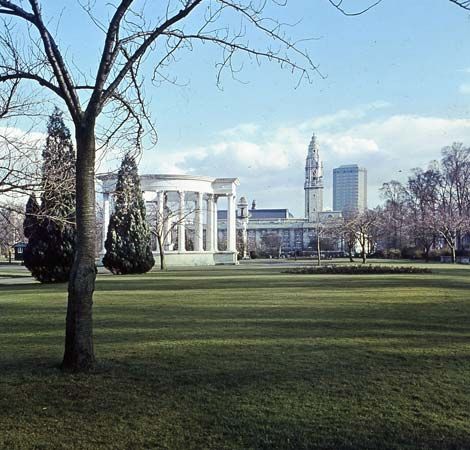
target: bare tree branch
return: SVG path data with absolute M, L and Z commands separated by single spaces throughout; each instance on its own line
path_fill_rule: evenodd
M 360 10 L 352 12 L 346 10 L 343 6 L 344 0 L 328 0 L 330 4 L 340 11 L 343 15 L 348 16 L 358 16 L 364 14 L 378 5 L 383 1 L 381 0 L 377 0 L 368 6 Z
M 470 10 L 470 0 L 449 0 L 450 2 L 455 4 L 459 6 L 464 9 L 469 10 Z

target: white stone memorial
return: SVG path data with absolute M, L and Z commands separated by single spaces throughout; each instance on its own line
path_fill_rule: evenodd
M 236 237 L 236 189 L 239 184 L 238 178 L 215 178 L 186 175 L 142 175 L 140 178 L 143 195 L 147 205 L 147 213 L 151 225 L 160 230 L 160 234 L 164 239 L 164 252 L 168 266 L 191 266 L 225 264 L 237 264 Z M 113 198 L 117 177 L 114 173 L 97 176 L 102 185 L 103 205 L 103 250 L 113 204 Z M 217 202 L 222 197 L 227 199 L 227 243 L 226 250 L 219 252 L 217 239 L 218 235 Z M 158 256 L 159 250 L 157 245 L 154 253 Z M 191 240 L 188 241 L 186 234 L 191 235 Z M 153 206 L 154 212 L 152 217 L 151 211 Z M 188 242 L 192 244 L 188 250 Z

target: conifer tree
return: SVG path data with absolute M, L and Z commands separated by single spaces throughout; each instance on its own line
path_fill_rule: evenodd
M 149 225 L 146 220 L 146 212 L 145 203 L 143 198 L 135 159 L 128 154 L 123 159 L 118 175 L 115 194 L 115 208 L 111 216 L 105 244 L 106 253 L 103 259 L 104 266 L 115 274 L 145 273 L 151 269 L 155 263 L 151 248 L 151 233 Z
M 29 198 L 25 210 L 25 219 L 23 223 L 23 233 L 25 237 L 29 239 L 34 232 L 38 224 L 39 205 L 37 201 L 36 197 L 34 193 L 32 193 Z
M 25 265 L 36 279 L 42 282 L 64 282 L 68 280 L 74 257 L 76 232 L 75 231 L 75 156 L 70 132 L 64 123 L 61 111 L 56 108 L 49 119 L 47 130 L 48 134 L 43 152 L 42 186 L 41 203 L 40 207 L 34 205 L 35 200 L 29 199 L 30 208 L 37 208 L 35 221 L 31 213 L 25 218 L 24 229 L 28 228 L 28 244 L 24 252 L 24 259 Z

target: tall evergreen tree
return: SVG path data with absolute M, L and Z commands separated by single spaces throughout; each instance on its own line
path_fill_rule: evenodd
M 42 282 L 64 282 L 68 280 L 74 257 L 76 233 L 75 228 L 75 156 L 70 132 L 64 123 L 61 111 L 56 108 L 49 119 L 47 130 L 48 134 L 43 152 L 42 189 L 41 202 L 35 221 L 32 214 L 26 216 L 24 228 L 28 228 L 28 243 L 24 253 L 24 259 L 25 265 L 36 279 Z M 31 203 L 30 208 L 34 208 L 34 202 L 31 198 L 27 204 Z
M 103 259 L 103 265 L 115 274 L 145 273 L 151 269 L 155 263 L 151 248 L 151 233 L 149 225 L 146 220 L 146 210 L 135 160 L 132 156 L 126 155 L 123 160 L 118 175 L 115 194 L 115 208 L 111 216 L 105 245 L 106 253 Z
M 23 223 L 23 233 L 25 237 L 29 239 L 33 233 L 37 226 L 38 222 L 38 216 L 40 208 L 34 193 L 32 193 L 29 198 L 25 210 L 25 219 Z

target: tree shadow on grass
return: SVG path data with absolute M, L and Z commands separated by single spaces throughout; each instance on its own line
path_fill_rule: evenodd
M 468 270 L 454 270 L 447 270 L 452 276 L 451 280 L 440 274 L 430 275 L 321 275 L 290 275 L 282 274 L 278 271 L 250 271 L 247 275 L 235 270 L 229 273 L 193 272 L 176 272 L 154 273 L 142 275 L 116 276 L 98 276 L 96 288 L 97 293 L 121 291 L 152 292 L 194 290 L 231 290 L 276 289 L 283 290 L 309 288 L 331 291 L 356 290 L 366 292 L 373 289 L 390 290 L 398 288 L 433 289 L 441 289 L 450 288 L 458 290 L 470 290 L 470 279 Z M 0 288 L 4 295 L 9 294 L 35 292 L 55 294 L 59 292 L 66 294 L 67 290 L 66 284 L 47 285 L 24 283 L 26 284 L 4 285 Z
M 160 280 L 138 281 L 130 279 L 124 280 L 117 280 L 107 283 L 98 283 L 96 292 L 119 291 L 148 291 L 217 290 L 237 290 L 241 292 L 246 291 L 260 289 L 287 290 L 308 288 L 324 291 L 345 291 L 350 292 L 355 290 L 365 292 L 369 292 L 376 289 L 385 290 L 390 290 L 398 288 L 433 289 L 444 289 L 449 288 L 448 281 L 440 279 L 407 277 L 402 276 L 361 279 L 355 279 L 351 277 L 340 280 L 336 279 L 320 278 L 314 277 L 301 277 L 294 279 L 275 277 L 271 279 L 241 279 L 236 283 L 229 283 L 224 279 L 212 280 Z M 452 283 L 451 290 L 470 290 L 470 280 L 456 280 Z
M 179 435 L 182 441 L 169 448 L 225 448 L 224 443 L 231 443 L 232 448 L 339 449 L 378 448 L 466 449 L 470 433 L 458 422 L 469 418 L 470 399 L 456 396 L 456 392 L 466 381 L 452 378 L 457 358 L 426 360 L 414 357 L 397 360 L 393 355 L 358 351 L 357 346 L 319 345 L 307 348 L 300 342 L 289 346 L 257 344 L 242 347 L 235 345 L 209 345 L 201 347 L 163 347 L 156 351 L 140 347 L 132 354 L 127 348 L 105 360 L 95 373 L 89 376 L 64 375 L 46 366 L 28 373 L 9 374 L 6 390 L 0 401 L 2 423 L 8 423 L 8 417 L 28 417 L 37 430 L 42 422 L 37 410 L 60 411 L 59 422 L 81 418 L 84 427 L 90 422 L 102 423 L 104 411 L 114 418 L 103 431 L 120 448 L 129 447 L 129 436 L 140 439 L 168 434 L 173 440 L 181 427 L 191 433 Z M 149 417 L 140 436 L 135 434 L 140 420 Z M 444 392 L 452 408 L 447 404 L 439 405 L 439 398 Z M 437 367 L 444 361 L 448 365 L 445 373 Z M 25 367 L 31 360 L 20 361 L 20 366 Z

